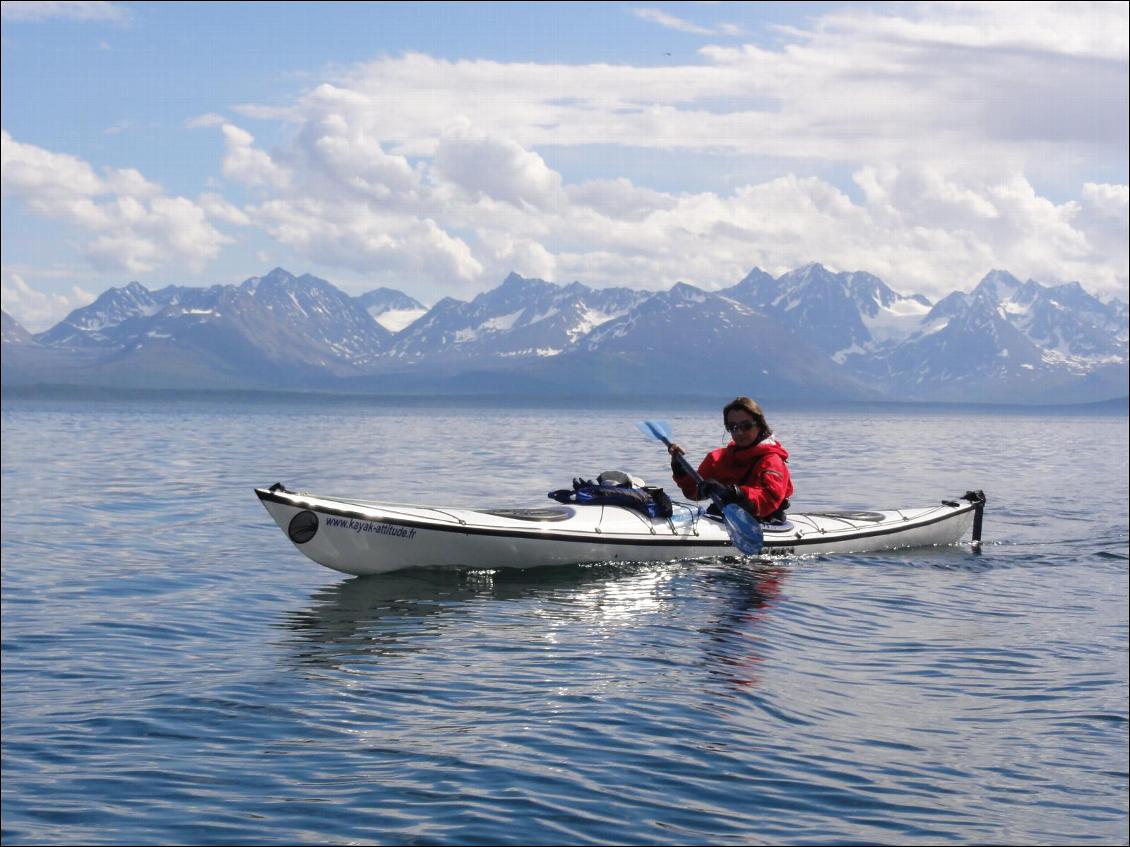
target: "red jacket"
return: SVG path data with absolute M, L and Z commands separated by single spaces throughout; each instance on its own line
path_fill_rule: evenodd
M 751 447 L 739 449 L 732 440 L 726 447 L 718 448 L 707 455 L 699 467 L 699 474 L 705 479 L 713 478 L 722 483 L 737 485 L 752 505 L 752 509 L 760 518 L 767 518 L 779 509 L 785 500 L 793 495 L 794 491 L 787 465 L 788 451 L 771 437 Z M 675 473 L 674 478 L 685 496 L 694 500 L 698 494 L 696 485 L 690 476 Z

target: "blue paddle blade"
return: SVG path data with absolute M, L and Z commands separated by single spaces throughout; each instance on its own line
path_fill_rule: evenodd
M 752 556 L 760 554 L 763 548 L 763 531 L 760 521 L 736 503 L 730 503 L 723 508 L 723 516 L 733 544 L 742 554 Z
M 656 441 L 665 442 L 671 440 L 671 431 L 667 421 L 661 421 L 649 420 L 645 421 L 637 422 L 637 426 L 642 433 L 651 439 Z

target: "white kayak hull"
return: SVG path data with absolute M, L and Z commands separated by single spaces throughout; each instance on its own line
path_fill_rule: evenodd
M 483 510 L 396 505 L 290 492 L 279 484 L 255 490 L 263 505 L 299 550 L 315 562 L 343 573 L 362 576 L 413 568 L 517 569 L 600 562 L 649 562 L 737 555 L 723 524 L 705 515 L 696 505 L 676 503 L 672 519 L 651 518 L 623 507 L 573 504 L 524 509 Z M 790 529 L 775 532 L 767 528 L 762 556 L 776 556 L 862 553 L 903 548 L 957 544 L 971 532 L 978 543 L 984 499 L 980 492 L 969 492 L 965 497 L 930 507 L 914 509 L 789 514 Z

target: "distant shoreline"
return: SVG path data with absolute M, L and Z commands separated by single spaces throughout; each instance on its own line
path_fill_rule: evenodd
M 6 405 L 10 401 L 54 401 L 102 403 L 119 402 L 168 403 L 195 402 L 214 402 L 228 404 L 276 405 L 280 404 L 432 408 L 439 407 L 472 408 L 556 408 L 577 410 L 632 409 L 655 408 L 715 411 L 731 398 L 690 394 L 592 395 L 579 394 L 548 396 L 541 395 L 463 394 L 372 394 L 278 390 L 115 388 L 58 384 L 8 385 L 0 388 L 0 397 Z M 1130 416 L 1130 396 L 1089 403 L 1031 405 L 939 402 L 839 401 L 765 395 L 764 402 L 779 411 L 838 410 L 850 413 L 978 414 L 1120 416 Z

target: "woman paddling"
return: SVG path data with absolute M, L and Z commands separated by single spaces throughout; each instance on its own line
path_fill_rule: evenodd
M 704 459 L 698 469 L 704 483 L 698 487 L 690 476 L 681 473 L 674 456 L 685 452 L 677 443 L 670 446 L 673 477 L 685 496 L 692 499 L 705 499 L 717 494 L 723 504 L 736 503 L 765 522 L 782 522 L 794 490 L 787 465 L 788 451 L 772 437 L 772 432 L 758 403 L 747 397 L 738 397 L 723 408 L 724 429 L 734 438 L 727 446 L 711 451 Z

